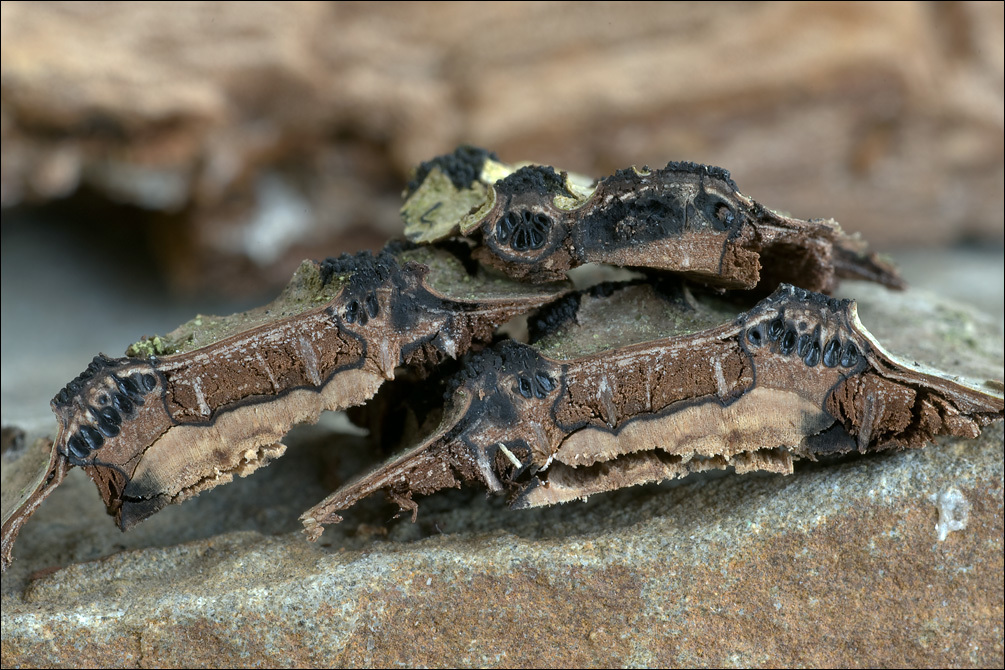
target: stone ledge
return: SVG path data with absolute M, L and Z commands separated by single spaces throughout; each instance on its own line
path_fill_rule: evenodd
M 514 512 L 476 492 L 458 491 L 421 500 L 419 523 L 388 519 L 394 507 L 370 500 L 312 546 L 296 530 L 296 514 L 328 490 L 316 473 L 328 465 L 345 477 L 368 458 L 358 438 L 342 437 L 343 449 L 331 450 L 332 426 L 324 425 L 295 432 L 288 455 L 260 473 L 163 512 L 125 536 L 113 528 L 86 476 L 69 478 L 25 528 L 3 584 L 3 666 L 441 665 L 745 665 L 1003 665 L 1003 478 L 1005 467 L 1002 424 L 991 425 L 976 441 L 945 440 L 921 450 L 827 464 L 800 464 L 794 476 L 728 476 L 627 490 L 555 508 Z M 921 349 L 945 370 L 960 365 L 1002 379 L 1002 344 L 999 323 L 917 290 L 899 294 L 851 282 L 844 291 L 860 299 L 864 321 L 893 349 Z M 969 506 L 966 527 L 938 540 L 939 494 L 957 491 Z M 921 304 L 930 318 L 911 321 Z

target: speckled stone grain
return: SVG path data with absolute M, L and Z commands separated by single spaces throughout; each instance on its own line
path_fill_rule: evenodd
M 291 436 L 289 455 L 253 476 L 166 511 L 121 537 L 101 511 L 93 486 L 76 471 L 27 526 L 3 583 L 2 659 L 4 667 L 73 666 L 592 666 L 1003 666 L 1003 604 L 1003 429 L 999 422 L 974 441 L 944 439 L 921 450 L 857 458 L 829 464 L 798 464 L 794 476 L 756 475 L 710 477 L 673 486 L 645 486 L 554 508 L 514 512 L 478 492 L 454 491 L 420 500 L 419 523 L 389 519 L 394 507 L 370 500 L 311 545 L 289 520 L 327 489 L 316 473 L 320 461 L 351 471 L 349 457 L 334 456 L 323 426 Z M 930 304 L 932 316 L 913 329 L 888 327 L 886 344 L 895 351 L 921 342 L 944 358 L 928 361 L 950 368 L 955 360 L 991 378 L 1002 379 L 1001 322 L 918 291 L 900 294 L 849 282 L 844 293 L 860 297 L 865 325 L 879 331 L 869 319 L 909 320 L 904 311 Z M 938 539 L 939 495 L 955 488 L 969 505 L 966 527 Z

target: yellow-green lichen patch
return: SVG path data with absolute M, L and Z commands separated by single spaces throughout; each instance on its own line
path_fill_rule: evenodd
M 446 238 L 456 234 L 458 223 L 472 210 L 491 206 L 494 200 L 492 188 L 480 181 L 474 181 L 466 188 L 459 190 L 439 167 L 433 167 L 419 186 L 407 199 L 401 209 L 401 215 L 405 224 L 405 235 L 409 240 L 419 243 L 427 243 Z
M 596 191 L 599 182 L 591 178 L 575 173 L 562 172 L 563 180 L 566 193 L 560 193 L 555 195 L 553 203 L 556 208 L 568 211 L 578 209 L 586 204 Z
M 326 285 L 321 282 L 319 264 L 313 261 L 304 261 L 294 274 L 292 279 L 277 298 L 265 306 L 227 316 L 199 315 L 165 335 L 146 337 L 128 347 L 126 355 L 132 357 L 166 356 L 192 351 L 209 345 L 231 336 L 276 320 L 294 316 L 324 304 L 333 299 L 345 282 L 348 276 L 333 276 Z
M 486 156 L 476 179 L 462 187 L 446 172 L 438 166 L 431 166 L 419 185 L 408 193 L 400 212 L 405 224 L 405 237 L 415 243 L 430 243 L 459 234 L 470 235 L 478 228 L 496 205 L 495 184 L 523 167 L 537 165 L 531 161 L 512 164 L 501 163 Z M 562 172 L 566 193 L 555 194 L 554 205 L 560 209 L 572 210 L 583 206 L 595 192 L 597 182 L 592 178 L 577 174 Z
M 567 360 L 594 355 L 602 351 L 673 337 L 685 336 L 729 323 L 739 314 L 739 309 L 727 302 L 707 295 L 697 301 L 685 287 L 681 301 L 660 297 L 650 285 L 637 285 L 620 290 L 606 298 L 582 297 L 574 319 L 559 325 L 555 331 L 548 333 L 535 344 L 541 353 L 553 359 Z

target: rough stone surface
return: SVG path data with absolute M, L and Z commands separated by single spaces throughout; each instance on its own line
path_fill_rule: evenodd
M 453 497 L 458 509 L 424 510 L 425 526 L 435 519 L 445 534 L 393 527 L 357 525 L 351 541 L 333 533 L 323 545 L 309 545 L 296 532 L 273 536 L 254 531 L 232 532 L 171 547 L 135 549 L 49 573 L 4 576 L 3 656 L 4 666 L 101 665 L 194 667 L 236 665 L 580 665 L 827 665 L 996 666 L 1002 659 L 1002 432 L 997 427 L 976 443 L 944 442 L 921 452 L 864 460 L 829 468 L 802 468 L 791 478 L 728 478 L 675 488 L 632 491 L 583 506 L 515 516 L 479 498 Z M 937 541 L 938 510 L 932 498 L 953 486 L 971 503 L 969 526 Z M 27 546 L 22 562 L 35 558 Z
M 1001 240 L 1005 202 L 1002 161 L 1005 156 L 1005 23 L 1000 3 L 808 3 L 687 3 L 409 4 L 329 3 L 239 4 L 203 2 L 168 8 L 158 3 L 4 3 L 0 25 L 1 146 L 0 202 L 5 206 L 64 198 L 104 203 L 102 236 L 138 238 L 151 247 L 177 288 L 238 292 L 284 283 L 291 262 L 376 244 L 397 231 L 398 196 L 411 166 L 464 142 L 484 145 L 511 161 L 534 159 L 599 177 L 632 164 L 662 165 L 672 158 L 727 166 L 745 193 L 799 217 L 833 217 L 879 246 L 943 242 L 969 236 Z
M 288 455 L 254 475 L 165 510 L 125 535 L 114 528 L 89 480 L 77 469 L 25 527 L 2 585 L 3 666 L 444 665 L 536 666 L 684 665 L 1001 666 L 1003 662 L 1003 558 L 1005 459 L 1002 424 L 992 426 L 976 441 L 946 440 L 917 451 L 797 467 L 794 476 L 721 476 L 669 486 L 645 486 L 554 508 L 513 512 L 477 491 L 454 491 L 421 500 L 418 524 L 389 518 L 395 509 L 382 500 L 365 501 L 313 546 L 297 531 L 296 515 L 345 478 L 379 457 L 360 437 L 336 436 L 345 426 L 336 420 L 290 434 Z M 860 299 L 863 322 L 891 348 L 937 365 L 1003 379 L 1001 293 L 989 299 L 990 316 L 918 289 L 899 294 L 851 281 L 842 292 Z M 941 255 L 936 268 L 953 258 L 964 269 L 956 291 L 989 276 L 976 254 Z M 958 520 L 968 504 L 966 526 L 939 540 L 940 513 Z M 14 418 L 8 413 L 9 352 L 4 353 L 4 423 Z

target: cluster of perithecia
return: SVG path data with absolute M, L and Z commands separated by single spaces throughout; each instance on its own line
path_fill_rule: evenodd
M 724 169 L 674 161 L 659 169 L 627 168 L 598 181 L 535 164 L 507 165 L 485 150 L 463 147 L 419 165 L 409 183 L 402 211 L 407 241 L 393 242 L 382 251 L 302 264 L 281 296 L 267 306 L 228 317 L 200 317 L 167 335 L 136 343 L 122 359 L 99 356 L 52 400 L 60 431 L 39 468 L 27 473 L 3 513 L 3 563 L 6 567 L 17 531 L 72 466 L 84 467 L 123 530 L 173 503 L 255 470 L 283 453 L 282 436 L 294 423 L 316 421 L 321 411 L 360 407 L 409 366 L 427 388 L 447 389 L 439 423 L 405 435 L 403 449 L 384 464 L 350 482 L 301 516 L 312 539 L 357 501 L 379 490 L 414 515 L 414 497 L 468 481 L 507 495 L 515 508 L 543 505 L 715 468 L 791 473 L 793 460 L 858 451 L 918 447 L 939 433 L 976 437 L 981 427 L 1004 416 L 1001 390 L 915 368 L 885 351 L 858 321 L 854 303 L 826 297 L 842 278 L 868 279 L 897 289 L 902 285 L 896 269 L 830 220 L 800 220 L 772 211 L 742 193 Z M 566 273 L 589 262 L 621 266 L 637 272 L 630 281 L 574 290 Z M 524 314 L 533 314 L 530 341 L 500 340 L 497 327 Z M 426 413 L 441 390 L 410 394 Z M 436 381 L 445 361 L 463 358 L 459 371 Z M 358 416 L 380 423 L 382 402 Z

